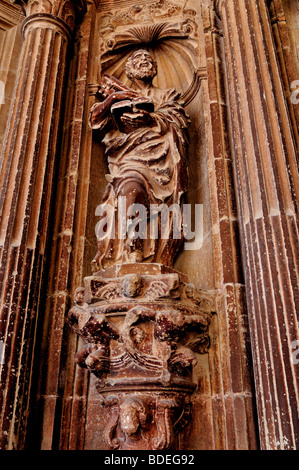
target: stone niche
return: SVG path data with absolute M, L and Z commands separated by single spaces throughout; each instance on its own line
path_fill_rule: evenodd
M 78 126 L 77 117 L 81 113 L 82 133 L 73 249 L 71 288 L 74 296 L 67 320 L 80 340 L 75 344 L 73 335 L 69 336 L 65 369 L 66 387 L 62 416 L 69 424 L 70 442 L 66 430 L 61 448 L 110 449 L 194 449 L 255 448 L 247 322 L 244 289 L 238 241 L 237 215 L 233 191 L 232 161 L 229 152 L 223 69 L 223 47 L 221 23 L 210 1 L 144 1 L 100 1 L 91 7 L 79 32 L 82 36 L 82 60 L 74 58 L 69 86 L 76 106 L 73 111 L 74 125 Z M 98 207 L 103 201 L 115 204 L 114 193 L 107 189 L 119 170 L 113 166 L 114 149 L 118 156 L 127 134 L 125 157 L 129 148 L 142 147 L 150 166 L 149 143 L 153 137 L 151 128 L 146 138 L 143 129 L 136 141 L 134 132 L 123 132 L 117 142 L 106 107 L 111 89 L 134 102 L 137 84 L 125 73 L 128 60 L 141 49 L 146 51 L 158 70 L 150 85 L 164 92 L 149 91 L 142 105 L 151 110 L 148 98 L 165 100 L 165 90 L 174 89 L 163 109 L 154 102 L 154 112 L 169 145 L 163 154 L 169 156 L 169 147 L 178 157 L 169 174 L 161 172 L 173 202 L 203 206 L 202 245 L 190 251 L 181 238 L 177 244 L 160 245 L 159 251 L 124 252 L 125 241 L 119 240 L 104 246 L 95 235 L 95 227 L 102 227 Z M 130 197 L 136 190 L 144 202 L 145 167 L 137 154 L 135 166 L 129 165 L 132 183 Z M 69 173 L 71 178 L 78 150 L 70 151 Z M 83 79 L 88 91 L 85 101 L 79 100 Z M 86 78 L 78 80 L 76 74 L 86 62 Z M 116 211 L 107 219 L 108 225 L 121 208 L 114 205 Z M 243 416 L 235 420 L 232 428 L 228 416 Z M 153 185 L 146 185 L 151 203 Z M 79 367 L 75 369 L 70 361 L 75 355 Z M 114 189 L 119 196 L 123 186 L 115 184 Z M 153 147 L 153 160 L 162 147 Z M 78 142 L 75 132 L 69 141 Z M 61 177 L 61 195 L 65 183 Z M 89 40 L 84 36 L 89 30 Z
M 162 89 L 175 88 L 181 95 L 186 112 L 190 118 L 188 150 L 188 185 L 186 193 L 186 202 L 192 205 L 202 204 L 203 212 L 203 244 L 200 250 L 194 251 L 182 250 L 175 260 L 175 265 L 179 271 L 186 274 L 205 290 L 214 289 L 214 280 L 213 251 L 211 234 L 212 226 L 208 174 L 207 139 L 204 96 L 202 85 L 207 80 L 207 72 L 201 12 L 201 5 L 197 2 L 189 1 L 184 8 L 184 2 L 153 1 L 137 2 L 116 2 L 120 9 L 113 10 L 113 2 L 99 2 L 99 11 L 96 19 L 95 34 L 93 41 L 93 63 L 89 86 L 90 94 L 93 98 L 104 73 L 114 76 L 127 86 L 129 81 L 125 73 L 125 64 L 129 56 L 140 47 L 146 47 L 157 62 L 158 72 L 152 84 Z M 107 162 L 104 156 L 104 147 L 94 135 L 91 160 L 92 196 L 89 203 L 88 251 L 91 262 L 96 250 L 94 229 L 99 219 L 94 215 L 97 206 L 101 200 L 107 183 L 105 176 L 108 172 Z M 90 264 L 86 263 L 85 275 L 89 274 Z
M 21 7 L 17 5 L 13 5 L 8 1 L 2 1 L 0 4 L 0 151 L 1 151 L 4 135 L 12 100 L 22 45 L 22 40 L 20 30 L 20 23 L 24 17 Z
M 104 2 L 100 3 L 95 23 L 95 38 L 93 42 L 93 77 L 90 81 L 89 90 L 93 104 L 90 118 L 93 134 L 91 169 L 91 188 L 88 213 L 89 253 L 94 259 L 87 263 L 84 286 L 76 288 L 73 305 L 68 316 L 72 328 L 86 343 L 76 354 L 76 363 L 92 372 L 95 393 L 91 396 L 87 419 L 86 444 L 88 448 L 131 449 L 177 449 L 182 447 L 180 432 L 191 420 L 192 397 L 199 384 L 200 357 L 206 357 L 211 344 L 209 329 L 216 309 L 211 242 L 209 235 L 211 229 L 208 187 L 203 98 L 201 84 L 206 78 L 206 67 L 202 55 L 199 28 L 200 16 L 197 2 L 174 2 L 161 0 L 149 2 L 120 2 L 118 10 L 112 9 Z M 176 163 L 171 171 L 176 174 L 160 190 L 152 185 L 151 177 L 156 181 L 157 170 L 149 162 L 147 171 L 136 156 L 140 148 L 145 159 L 148 151 L 143 145 L 152 142 L 147 131 L 137 138 L 133 132 L 127 130 L 127 138 L 136 149 L 132 161 L 136 160 L 136 167 L 124 172 L 124 163 L 119 164 L 122 184 L 113 183 L 115 195 L 123 194 L 124 180 L 134 180 L 137 187 L 141 178 L 147 180 L 145 185 L 159 195 L 153 202 L 169 201 L 181 204 L 181 194 L 185 193 L 185 204 L 203 204 L 203 244 L 197 251 L 177 250 L 172 241 L 161 248 L 159 239 L 153 255 L 136 260 L 128 255 L 111 254 L 122 250 L 119 243 L 110 244 L 102 261 L 100 255 L 103 249 L 101 242 L 95 245 L 94 228 L 99 221 L 98 217 L 92 217 L 101 200 L 110 202 L 109 182 L 116 181 L 113 157 L 109 156 L 111 142 L 116 147 L 110 131 L 111 124 L 102 119 L 102 103 L 108 100 L 106 90 L 113 86 L 113 92 L 125 92 L 133 85 L 126 73 L 127 60 L 139 50 L 147 50 L 157 69 L 152 85 L 154 89 L 165 90 L 153 96 L 155 113 L 164 129 L 161 144 L 169 143 L 169 147 L 160 158 L 170 158 L 167 164 L 171 170 L 173 154 L 187 153 L 185 162 Z M 108 423 L 101 435 L 94 432 L 99 415 Z M 171 102 L 173 94 L 165 93 L 170 88 L 179 93 L 179 103 Z M 184 127 L 188 128 L 188 137 L 183 137 Z M 103 142 L 110 164 L 108 169 Z M 108 125 L 108 132 L 103 141 L 103 133 Z M 93 275 L 89 268 L 93 263 Z

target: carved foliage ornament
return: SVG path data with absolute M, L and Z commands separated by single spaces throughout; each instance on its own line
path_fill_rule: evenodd
M 188 0 L 181 2 L 177 2 L 166 0 L 161 0 L 154 2 L 147 2 L 144 4 L 137 3 L 131 6 L 113 14 L 107 15 L 107 24 L 103 26 L 102 34 L 106 34 L 107 30 L 111 30 L 121 26 L 151 23 L 159 23 L 163 20 L 171 20 L 174 18 L 178 18 L 184 20 L 188 18 L 193 20 L 196 16 L 196 11 L 187 7 Z

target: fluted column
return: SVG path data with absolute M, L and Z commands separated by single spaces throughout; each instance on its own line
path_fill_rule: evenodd
M 3 148 L 1 176 L 1 190 L 0 207 L 1 212 L 0 229 L 1 268 L 0 272 L 1 296 L 0 339 L 3 351 L 0 377 L 1 389 L 0 401 L 1 417 L 1 448 L 20 448 L 25 435 L 32 375 L 32 352 L 35 339 L 36 317 L 39 301 L 40 275 L 44 267 L 51 198 L 55 165 L 55 157 L 59 140 L 59 124 L 63 108 L 62 97 L 68 46 L 78 16 L 84 9 L 84 1 L 50 0 L 30 1 L 22 1 L 26 16 L 22 27 L 24 40 L 21 63 L 10 120 Z
M 271 21 L 273 36 L 276 48 L 278 60 L 280 65 L 282 79 L 284 86 L 284 91 L 288 105 L 288 107 L 297 149 L 297 159 L 299 155 L 299 104 L 293 103 L 292 94 L 295 92 L 293 86 L 297 84 L 299 64 L 296 60 L 296 52 L 292 45 L 289 28 L 287 21 L 285 10 L 286 2 L 282 0 L 269 0 L 269 13 Z M 295 16 L 297 6 L 294 1 L 293 9 L 293 13 Z
M 211 119 L 206 131 L 210 195 L 212 230 L 210 237 L 213 241 L 213 248 L 215 260 L 215 284 L 219 290 L 219 301 L 217 311 L 217 318 L 219 322 L 219 330 L 217 334 L 217 343 L 221 352 L 218 365 L 213 352 L 208 352 L 212 364 L 210 381 L 213 407 L 213 423 L 215 439 L 215 449 L 240 450 L 257 449 L 254 402 L 253 396 L 254 390 L 251 374 L 252 363 L 249 340 L 244 279 L 242 269 L 241 255 L 239 251 L 239 225 L 234 192 L 233 169 L 233 159 L 230 151 L 227 124 L 227 110 L 229 106 L 225 98 L 225 74 L 223 68 L 223 37 L 222 26 L 216 13 L 207 4 L 203 9 L 203 22 L 205 37 L 204 45 L 207 62 L 207 79 L 201 86 L 207 97 L 206 120 Z
M 298 172 L 295 145 L 283 90 L 266 3 L 264 0 L 221 0 L 216 2 L 223 26 L 228 97 L 231 122 L 231 134 L 243 257 L 256 390 L 261 448 L 266 449 L 299 449 L 298 389 L 299 365 L 294 359 L 294 345 L 299 338 L 296 311 L 298 303 L 298 228 L 297 224 L 298 208 Z

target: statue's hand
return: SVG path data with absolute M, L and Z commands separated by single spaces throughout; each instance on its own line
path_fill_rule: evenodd
M 103 102 L 97 103 L 92 107 L 90 119 L 91 125 L 95 125 L 96 124 L 103 119 L 106 118 L 110 111 L 113 104 L 120 102 L 124 100 L 132 100 L 138 98 L 140 95 L 133 91 L 128 90 L 126 91 L 114 92 L 107 97 Z

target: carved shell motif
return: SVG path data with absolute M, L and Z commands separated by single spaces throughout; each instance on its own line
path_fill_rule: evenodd
M 155 80 L 158 88 L 174 88 L 183 94 L 187 91 L 189 86 L 193 83 L 195 73 L 198 68 L 198 35 L 196 17 L 196 11 L 186 8 L 187 1 L 178 4 L 167 0 L 161 0 L 150 4 L 134 5 L 113 14 L 109 13 L 103 16 L 100 32 L 102 39 L 100 49 L 100 61 L 101 73 L 105 72 L 118 78 L 125 84 L 130 84 L 124 72 L 124 66 L 128 58 L 135 50 L 146 45 L 157 64 L 159 73 Z

